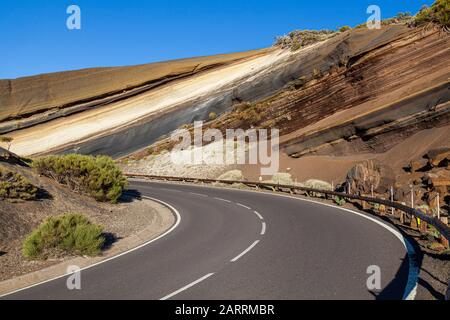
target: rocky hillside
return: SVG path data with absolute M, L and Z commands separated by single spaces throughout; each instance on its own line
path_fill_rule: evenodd
M 401 183 L 410 184 L 415 179 L 402 169 L 434 149 L 449 147 L 450 119 L 450 35 L 432 19 L 423 24 L 412 24 L 413 18 L 408 17 L 407 21 L 385 22 L 380 30 L 370 30 L 364 27 L 342 29 L 338 32 L 294 32 L 292 37 L 279 40 L 273 48 L 237 54 L 192 59 L 134 67 L 87 70 L 2 81 L 1 102 L 5 107 L 0 122 L 0 128 L 13 138 L 11 150 L 22 155 L 36 155 L 59 152 L 70 152 L 111 155 L 117 158 L 133 154 L 129 169 L 158 174 L 162 169 L 173 170 L 167 157 L 145 162 L 148 157 L 170 149 L 173 143 L 163 138 L 181 126 L 190 128 L 194 120 L 207 120 L 206 127 L 222 130 L 233 128 L 279 128 L 281 133 L 281 171 L 288 171 L 299 181 L 313 178 L 342 182 L 353 167 L 361 161 L 375 160 L 390 167 Z M 258 167 L 240 166 L 248 179 L 259 179 Z M 215 175 L 230 168 L 222 167 L 209 172 Z M 192 168 L 200 176 L 205 168 Z M 183 175 L 189 175 L 191 168 L 183 168 Z

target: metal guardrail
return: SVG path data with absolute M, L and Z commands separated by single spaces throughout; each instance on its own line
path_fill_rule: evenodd
M 326 190 L 309 188 L 297 186 L 266 183 L 260 182 L 240 181 L 192 178 L 148 175 L 127 173 L 128 174 L 123 174 L 128 177 L 143 178 L 158 180 L 180 182 L 207 183 L 217 183 L 233 185 L 234 184 L 243 184 L 249 187 L 255 187 L 275 190 L 292 192 L 295 190 L 313 194 L 311 195 L 323 194 L 325 197 L 332 196 L 348 199 L 357 200 L 369 203 L 380 204 L 390 208 L 394 208 L 403 212 L 412 217 L 418 218 L 432 226 L 448 241 L 450 241 L 450 228 L 436 217 L 432 217 L 423 213 L 423 212 L 399 203 L 381 199 L 331 191 Z

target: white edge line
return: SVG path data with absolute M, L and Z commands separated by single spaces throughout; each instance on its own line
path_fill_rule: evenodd
M 261 235 L 265 235 L 266 231 L 266 223 L 264 222 L 262 222 L 262 226 Z
M 193 282 L 178 290 L 160 299 L 162 301 L 167 300 L 190 288 L 201 282 L 214 275 L 214 273 L 210 273 L 199 279 Z
M 142 248 L 166 236 L 170 233 L 177 228 L 181 221 L 181 216 L 177 209 L 165 202 L 157 199 L 145 196 L 141 196 L 143 198 L 157 202 L 169 208 L 174 214 L 176 218 L 176 222 L 174 224 L 171 228 L 161 235 L 155 238 L 136 247 L 124 252 L 119 254 L 96 263 L 83 268 L 78 271 L 84 271 L 118 258 L 125 255 Z M 69 276 L 72 273 L 66 273 L 66 274 L 49 279 L 20 289 L 1 295 L 0 294 L 0 298 L 15 294 L 16 293 L 27 290 L 31 288 Z
M 260 220 L 264 220 L 263 216 L 258 212 L 256 211 L 253 212 L 258 216 Z
M 261 240 L 258 240 L 256 241 L 249 247 L 236 257 L 235 258 L 231 260 L 231 262 L 235 262 L 245 255 L 246 254 L 256 246 L 260 241 Z
M 249 210 L 251 210 L 251 208 L 247 206 L 240 203 L 237 203 L 235 204 L 241 207 L 245 208 Z

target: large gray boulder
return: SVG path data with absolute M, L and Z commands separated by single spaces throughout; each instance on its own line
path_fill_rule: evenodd
M 370 194 L 372 185 L 375 193 L 382 194 L 389 192 L 391 186 L 395 186 L 396 179 L 394 171 L 388 166 L 377 160 L 366 160 L 355 165 L 347 174 L 346 182 L 350 185 L 352 193 L 363 194 Z

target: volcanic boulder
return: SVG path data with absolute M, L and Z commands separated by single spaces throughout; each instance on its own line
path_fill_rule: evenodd
M 439 149 L 434 149 L 429 151 L 426 155 L 425 157 L 429 160 L 429 164 L 433 166 L 434 167 L 442 166 L 444 167 L 448 165 L 450 161 L 450 148 L 437 148 Z
M 390 167 L 377 160 L 367 160 L 357 164 L 348 172 L 346 180 L 350 187 L 352 193 L 365 194 L 370 194 L 373 185 L 374 192 L 381 194 L 383 194 L 389 191 L 391 186 L 395 185 L 396 180 L 394 172 Z

